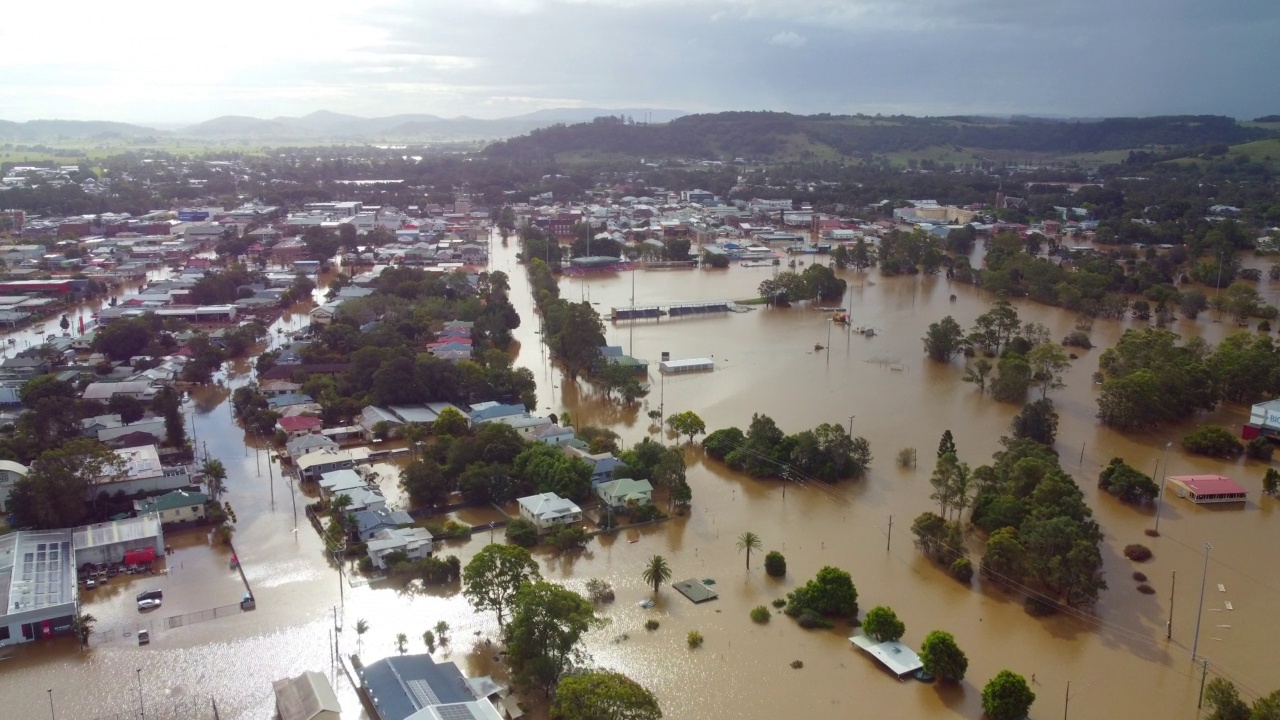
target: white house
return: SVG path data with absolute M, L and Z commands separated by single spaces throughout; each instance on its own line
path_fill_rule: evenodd
M 520 515 L 523 519 L 530 521 L 538 528 L 539 532 L 545 532 L 555 527 L 579 522 L 582 516 L 580 507 L 571 501 L 560 497 L 554 493 L 549 492 L 525 497 L 518 499 Z
M 432 556 L 433 546 L 433 536 L 426 528 L 413 527 L 378 530 L 366 544 L 368 555 L 375 567 L 382 570 L 386 569 L 385 558 L 388 554 L 399 551 L 405 553 L 410 560 L 424 559 Z
M 355 455 L 349 450 L 328 451 L 324 450 L 317 450 L 308 453 L 298 458 L 295 464 L 302 480 L 307 481 L 317 481 L 322 474 L 335 470 L 346 469 L 352 469 L 355 464 Z
M 190 466 L 180 466 L 166 467 L 162 466 L 156 445 L 143 446 L 114 450 L 120 464 L 121 472 L 114 477 L 104 478 L 89 487 L 90 499 L 102 491 L 112 495 L 119 491 L 132 494 L 142 491 L 151 492 L 172 491 L 199 484 L 194 477 L 195 469 Z
M 308 671 L 297 677 L 274 681 L 272 685 L 276 698 L 277 713 L 280 720 L 340 720 L 341 707 L 334 691 L 326 676 L 320 672 Z
M 368 487 L 367 481 L 352 469 L 340 469 L 322 473 L 318 482 L 322 496 L 327 499 L 339 494 L 353 490 Z
M 572 427 L 563 427 L 554 423 L 548 423 L 537 428 L 528 439 L 550 445 L 559 445 L 574 439 L 576 435 Z
M 16 462 L 7 460 L 0 460 L 0 513 L 7 513 L 9 496 L 14 484 L 21 478 L 26 477 L 29 468 Z
M 286 452 L 290 458 L 300 458 L 305 455 L 316 451 L 325 450 L 335 451 L 339 450 L 339 444 L 332 439 L 322 434 L 314 433 L 309 433 L 286 442 Z
M 641 505 L 651 503 L 653 488 L 649 480 L 637 480 L 629 478 L 620 478 L 601 483 L 596 488 L 596 494 L 606 504 L 616 509 L 625 507 L 632 504 Z

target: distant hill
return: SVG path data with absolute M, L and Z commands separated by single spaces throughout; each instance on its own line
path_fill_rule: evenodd
M 628 116 L 641 119 L 647 113 L 656 120 L 666 121 L 683 115 L 682 111 L 655 109 L 555 108 L 507 118 L 481 119 L 465 117 L 447 118 L 426 114 L 406 114 L 371 118 L 321 111 L 298 117 L 281 116 L 270 120 L 236 116 L 227 116 L 179 129 L 177 135 L 194 138 L 227 140 L 232 139 L 290 141 L 331 141 L 364 142 L 378 141 L 437 142 L 498 139 L 516 136 L 559 123 L 583 122 L 602 116 Z
M 1241 125 L 1231 118 L 1216 116 L 1174 116 L 1063 121 L 1041 118 L 939 117 L 930 118 L 815 115 L 807 116 L 768 112 L 728 112 L 684 116 L 663 124 L 632 124 L 606 119 L 572 125 L 548 127 L 492 145 L 484 152 L 495 158 L 535 160 L 562 155 L 627 155 L 650 158 L 670 157 L 724 159 L 743 157 L 766 159 L 827 159 L 862 155 L 913 152 L 945 147 L 1060 154 L 1084 153 L 1156 146 L 1191 146 L 1239 143 L 1279 136 L 1274 131 Z
M 25 143 L 49 143 L 84 140 L 125 139 L 138 139 L 169 136 L 169 133 L 157 129 L 133 124 L 103 121 L 43 120 L 34 120 L 20 123 L 0 120 L 0 142 Z

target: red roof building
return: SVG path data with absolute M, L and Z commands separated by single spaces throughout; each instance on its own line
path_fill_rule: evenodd
M 1218 475 L 1185 475 L 1183 476 L 1169 476 L 1169 480 L 1173 482 L 1179 497 L 1185 497 L 1197 504 L 1246 502 L 1246 492 L 1244 487 L 1230 478 Z
M 323 425 L 322 421 L 318 418 L 302 415 L 280 417 L 277 422 L 278 427 L 286 433 L 290 439 L 304 435 L 318 432 L 322 429 Z

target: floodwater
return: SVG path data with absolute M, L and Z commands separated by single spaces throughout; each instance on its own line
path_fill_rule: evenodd
M 1263 466 L 1243 461 L 1231 465 L 1183 454 L 1176 442 L 1192 425 L 1122 437 L 1098 426 L 1093 374 L 1100 349 L 1080 353 L 1063 388 L 1052 394 L 1061 416 L 1058 447 L 1065 469 L 1075 475 L 1105 534 L 1107 589 L 1096 608 L 1039 619 L 1025 613 L 1019 598 L 978 582 L 964 587 L 914 552 L 908 527 L 915 515 L 933 508 L 928 480 L 939 435 L 951 428 L 962 458 L 974 466 L 987 461 L 1017 408 L 994 402 L 961 380 L 961 362 L 943 366 L 926 361 L 920 341 L 928 324 L 949 313 L 967 327 L 991 300 L 976 289 L 937 278 L 892 278 L 848 272 L 853 325 L 875 327 L 876 337 L 852 336 L 814 309 L 759 309 L 744 314 L 607 326 L 608 340 L 655 364 L 663 350 L 674 358 L 715 357 L 715 372 L 662 379 L 653 371 L 648 399 L 629 410 L 601 400 L 587 382 L 570 383 L 548 364 L 513 241 L 505 248 L 494 239 L 494 268 L 508 272 L 521 316 L 519 363 L 535 371 L 541 409 L 570 412 L 576 424 L 606 424 L 629 444 L 656 433 L 645 414 L 649 408 L 698 411 L 710 429 L 749 423 L 752 412 L 768 413 L 789 433 L 831 421 L 868 438 L 876 458 L 866 479 L 825 486 L 788 487 L 743 477 L 705 459 L 695 446 L 685 450 L 694 497 L 689 516 L 592 542 L 582 553 L 563 556 L 537 551 L 544 575 L 578 589 L 591 577 L 607 578 L 617 590 L 617 602 L 601 610 L 610 623 L 588 636 L 593 661 L 629 674 L 655 691 L 668 718 L 855 717 L 859 708 L 879 708 L 910 718 L 979 717 L 981 685 L 1003 667 L 1036 678 L 1033 717 L 1055 717 L 1070 681 L 1074 717 L 1195 717 L 1200 674 L 1191 657 L 1206 542 L 1212 543 L 1198 647 L 1212 674 L 1228 676 L 1248 699 L 1280 687 L 1280 670 L 1273 661 L 1280 634 L 1274 621 L 1280 569 L 1260 550 L 1280 539 L 1274 500 L 1259 498 Z M 83 653 L 67 640 L 20 647 L 0 667 L 0 689 L 14 718 L 45 718 L 51 687 L 58 717 L 85 718 L 137 712 L 140 694 L 148 716 L 207 717 L 190 709 L 213 697 L 223 718 L 268 718 L 273 711 L 270 681 L 309 669 L 331 672 L 329 633 L 338 617 L 340 649 L 373 658 L 393 653 L 396 633 L 408 635 L 410 652 L 422 652 L 421 633 L 443 619 L 453 628 L 436 658 L 454 660 L 469 674 L 503 674 L 491 644 L 498 632 L 491 616 L 473 614 L 455 588 L 400 589 L 345 583 L 321 554 L 321 542 L 293 503 L 292 490 L 232 425 L 225 393 L 251 374 L 243 364 L 190 404 L 197 439 L 229 467 L 228 497 L 239 517 L 235 545 L 258 600 L 257 611 L 156 633 L 146 649 L 108 632 Z M 849 628 L 807 632 L 781 614 L 762 627 L 748 619 L 749 609 L 781 596 L 828 563 L 851 572 L 863 607 L 890 604 L 907 625 L 904 642 L 914 646 L 933 628 L 951 631 L 970 658 L 969 679 L 958 687 L 896 682 L 848 643 Z M 1145 538 L 1154 513 L 1125 506 L 1096 490 L 1097 471 L 1114 455 L 1149 473 L 1171 439 L 1170 473 L 1223 472 L 1244 481 L 1251 497 L 1244 509 L 1199 509 L 1169 494 L 1163 508 L 1160 538 Z M 638 271 L 634 278 L 635 305 L 747 298 L 773 269 L 736 267 L 719 271 Z M 677 579 L 714 577 L 720 599 L 696 607 L 665 587 L 651 610 L 636 605 L 652 594 L 638 576 L 645 559 L 665 555 Z M 633 277 L 563 278 L 562 295 L 596 302 L 601 312 L 632 303 Z M 733 540 L 748 529 L 788 557 L 787 578 L 768 579 L 756 554 L 747 570 Z M 1156 557 L 1141 566 L 1158 594 L 1140 595 L 1121 549 L 1130 542 L 1146 542 Z M 1021 301 L 1018 312 L 1063 336 L 1075 319 L 1059 310 Z M 1205 315 L 1197 322 L 1179 321 L 1176 330 L 1218 341 L 1231 328 Z M 1100 348 L 1112 344 L 1130 321 L 1097 321 L 1091 335 Z M 483 535 L 442 548 L 466 560 L 490 540 Z M 1199 420 L 1238 426 L 1248 409 L 1231 406 Z M 337 687 L 348 717 L 361 717 L 354 693 L 341 677 Z M 899 448 L 917 447 L 921 464 L 907 471 L 894 465 Z M 1171 641 L 1165 639 L 1172 573 L 1176 571 Z M 706 644 L 690 651 L 683 640 L 690 629 L 702 631 Z M 280 322 L 297 328 L 307 317 L 296 312 Z M 358 618 L 371 624 L 361 639 L 353 631 Z M 651 616 L 662 624 L 654 633 L 642 628 Z

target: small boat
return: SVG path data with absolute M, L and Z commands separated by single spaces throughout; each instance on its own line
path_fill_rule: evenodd
M 640 601 L 638 604 L 639 607 L 646 609 L 652 608 L 654 605 L 654 601 L 645 599 L 647 600 Z

